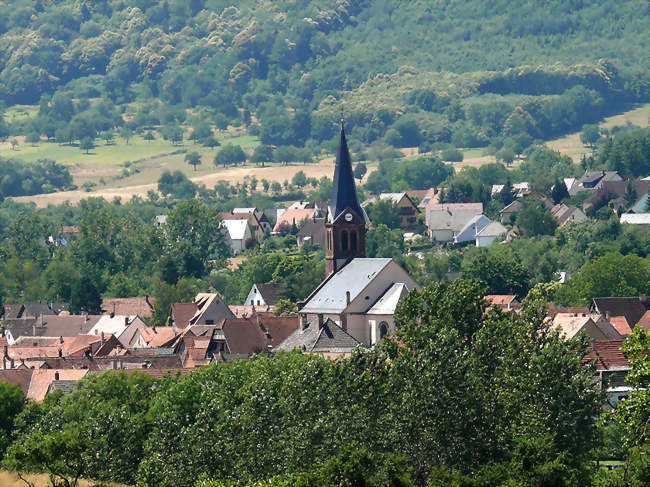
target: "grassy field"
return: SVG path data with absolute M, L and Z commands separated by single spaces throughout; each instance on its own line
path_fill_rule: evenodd
M 624 126 L 629 123 L 641 127 L 648 127 L 650 124 L 650 104 L 646 104 L 620 114 L 606 118 L 598 125 L 603 128 L 610 128 L 616 126 Z M 576 162 L 580 161 L 583 155 L 591 154 L 591 150 L 580 142 L 580 133 L 574 133 L 548 142 L 547 145 L 551 148 L 569 156 Z
M 27 485 L 22 481 L 13 473 L 0 471 L 0 486 L 5 487 L 24 487 Z M 50 484 L 47 476 L 43 475 L 29 475 L 25 477 L 36 486 L 34 487 L 48 487 Z M 95 485 L 95 482 L 90 482 L 82 480 L 78 485 L 80 487 L 91 487 Z M 119 487 L 118 484 L 108 484 L 104 483 L 103 485 L 110 485 L 114 487 Z

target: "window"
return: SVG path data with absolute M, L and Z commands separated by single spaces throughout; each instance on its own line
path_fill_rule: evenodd
M 214 324 L 214 320 L 208 319 L 206 319 L 206 325 L 212 325 Z
M 348 232 L 344 230 L 341 233 L 341 248 L 343 251 L 347 251 L 349 247 L 348 236 Z
M 358 250 L 357 237 L 357 232 L 355 231 L 351 231 L 350 236 L 350 246 L 351 250 L 356 251 Z
M 383 339 L 388 333 L 389 330 L 387 322 L 384 321 L 380 323 L 379 330 L 379 339 Z

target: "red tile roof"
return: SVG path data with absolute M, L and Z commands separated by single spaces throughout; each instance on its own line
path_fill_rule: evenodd
M 642 328 L 648 331 L 650 331 L 650 310 L 648 310 L 637 323 L 637 326 Z
M 494 305 L 501 306 L 507 306 L 513 303 L 517 299 L 515 295 L 488 295 L 484 297 L 487 301 Z
M 625 317 L 626 316 L 615 316 L 609 318 L 609 321 L 613 327 L 617 330 L 618 333 L 624 336 L 631 334 L 632 330 Z
M 0 370 L 0 381 L 9 383 L 20 386 L 22 391 L 24 395 L 27 395 L 33 372 L 33 369 L 13 369 L 9 370 Z
M 283 226 L 287 226 L 291 227 L 295 221 L 295 225 L 298 225 L 303 221 L 308 219 L 312 219 L 317 210 L 312 208 L 310 209 L 289 209 L 284 212 L 278 219 L 274 228 L 274 231 L 279 231 Z
M 225 319 L 222 323 L 221 327 L 229 349 L 232 354 L 245 355 L 249 355 L 266 351 L 270 341 L 257 323 L 247 319 L 236 319 Z
M 596 366 L 599 371 L 608 370 L 615 368 L 628 368 L 630 364 L 629 360 L 623 355 L 623 346 L 624 340 L 596 340 L 592 342 L 592 350 L 583 359 L 588 362 L 596 359 Z
M 88 373 L 87 369 L 83 370 L 75 369 L 43 369 L 39 370 L 34 370 L 28 392 L 27 397 L 38 402 L 43 401 L 48 391 L 51 384 L 54 380 L 64 380 L 77 381 L 83 378 Z

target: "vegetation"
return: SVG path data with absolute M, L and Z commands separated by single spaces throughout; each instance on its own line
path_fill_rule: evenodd
M 582 337 L 567 341 L 549 329 L 539 303 L 531 302 L 520 317 L 494 309 L 486 313 L 485 289 L 478 282 L 458 281 L 450 285 L 436 284 L 409 294 L 395 316 L 399 332 L 372 351 L 354 354 L 349 359 L 335 360 L 294 353 L 205 367 L 186 375 L 157 380 L 138 372 L 89 374 L 69 396 L 52 395 L 41 405 L 31 404 L 15 418 L 17 439 L 8 449 L 3 465 L 19 472 L 46 471 L 70 480 L 79 476 L 147 485 L 192 486 L 198 478 L 213 478 L 220 482 L 256 482 L 280 475 L 276 485 L 313 485 L 320 478 L 323 485 L 338 485 L 346 479 L 367 479 L 363 485 L 437 485 L 449 478 L 481 479 L 486 476 L 523 486 L 553 477 L 553 485 L 585 485 L 593 475 L 590 452 L 598 440 L 595 421 L 603 398 L 592 379 L 593 369 L 581 360 L 589 345 Z M 304 483 L 279 483 L 294 476 Z

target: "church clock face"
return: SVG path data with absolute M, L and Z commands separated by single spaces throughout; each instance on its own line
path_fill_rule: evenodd
M 353 219 L 353 217 L 351 213 L 346 213 L 344 217 L 347 222 L 351 222 Z

